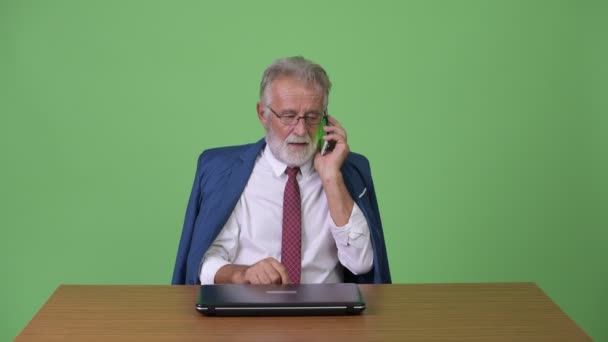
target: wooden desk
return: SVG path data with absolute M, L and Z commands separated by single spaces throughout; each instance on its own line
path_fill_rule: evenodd
M 339 342 L 368 341 L 588 341 L 592 340 L 533 283 L 509 283 L 499 284 L 362 285 L 361 289 L 368 306 L 362 316 L 326 317 L 204 317 L 194 310 L 198 286 L 60 286 L 15 340 L 19 342 L 32 341 L 274 341 L 316 341 L 323 340 Z

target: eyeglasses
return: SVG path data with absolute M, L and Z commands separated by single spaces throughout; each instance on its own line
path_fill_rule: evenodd
M 304 119 L 305 124 L 310 127 L 317 126 L 326 115 L 325 113 L 321 114 L 317 113 L 309 113 L 303 116 L 299 116 L 295 114 L 289 113 L 284 114 L 280 115 L 275 112 L 270 106 L 267 106 L 270 111 L 278 118 L 282 124 L 287 125 L 296 125 L 300 119 Z

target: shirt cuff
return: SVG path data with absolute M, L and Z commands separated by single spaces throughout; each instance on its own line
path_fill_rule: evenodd
M 202 285 L 211 285 L 215 283 L 214 279 L 217 272 L 220 268 L 231 263 L 226 260 L 220 257 L 214 256 L 205 256 L 202 263 L 201 268 L 200 277 L 200 281 Z
M 356 203 L 354 203 L 350 218 L 344 226 L 339 227 L 334 223 L 333 219 L 329 218 L 332 235 L 337 244 L 345 246 L 352 246 L 358 248 L 363 248 L 368 239 L 364 238 L 369 235 L 369 229 L 366 218 Z

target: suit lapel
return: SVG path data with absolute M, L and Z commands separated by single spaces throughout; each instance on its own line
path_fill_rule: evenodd
M 238 160 L 231 166 L 227 172 L 222 192 L 221 200 L 217 216 L 219 219 L 214 235 L 217 236 L 228 219 L 235 207 L 242 194 L 247 183 L 251 175 L 258 154 L 265 145 L 265 140 L 262 139 L 243 152 Z

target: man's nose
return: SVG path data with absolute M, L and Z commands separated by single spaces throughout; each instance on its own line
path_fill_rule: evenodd
M 299 117 L 293 129 L 293 132 L 298 135 L 301 136 L 305 134 L 307 130 L 306 122 L 305 121 L 305 117 Z

